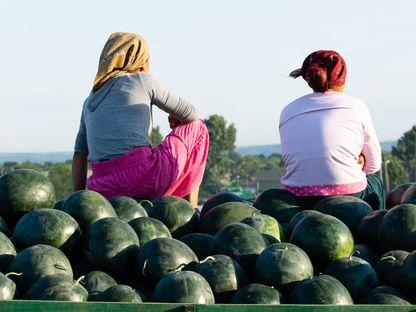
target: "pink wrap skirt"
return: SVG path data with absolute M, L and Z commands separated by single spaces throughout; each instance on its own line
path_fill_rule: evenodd
M 106 161 L 91 163 L 93 174 L 87 179 L 87 188 L 100 193 L 108 199 L 118 196 L 127 196 L 152 200 L 163 195 L 174 195 L 180 197 L 184 197 L 200 186 L 205 169 L 209 146 L 209 135 L 205 123 L 201 120 L 197 120 L 190 123 L 177 126 L 155 149 L 148 146 L 134 148 L 133 150 L 119 157 Z

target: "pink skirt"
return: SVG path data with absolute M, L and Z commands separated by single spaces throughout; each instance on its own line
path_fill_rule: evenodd
M 107 161 L 91 163 L 93 173 L 87 180 L 87 188 L 98 192 L 108 199 L 117 196 L 127 196 L 152 200 L 163 195 L 174 195 L 180 197 L 184 197 L 200 186 L 205 169 L 209 146 L 209 136 L 205 123 L 201 120 L 197 120 L 190 123 L 177 126 L 156 148 L 146 147 L 138 147 L 119 157 Z

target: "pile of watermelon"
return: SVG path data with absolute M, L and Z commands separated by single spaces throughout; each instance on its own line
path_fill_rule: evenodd
M 286 190 L 276 188 L 263 191 L 252 204 L 231 193 L 222 193 L 212 197 L 205 202 L 200 212 L 182 198 L 166 196 L 150 201 L 122 196 L 107 200 L 97 192 L 86 190 L 73 193 L 64 199 L 56 200 L 53 185 L 47 177 L 33 170 L 19 169 L 0 176 L 0 300 L 18 299 L 76 301 L 197 303 L 202 304 L 224 303 L 243 304 L 384 304 L 409 305 L 416 302 L 416 184 L 401 185 L 390 193 L 387 199 L 388 210 L 375 211 L 364 201 L 352 196 L 336 196 L 325 198 L 312 207 L 308 207 Z

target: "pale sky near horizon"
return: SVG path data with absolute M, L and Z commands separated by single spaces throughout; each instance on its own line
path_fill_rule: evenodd
M 170 91 L 192 102 L 204 118 L 212 114 L 220 114 L 237 127 L 237 145 L 279 144 L 278 120 L 281 109 L 294 99 L 310 92 L 303 79 L 293 80 L 287 77 L 290 71 L 300 67 L 307 54 L 319 49 L 335 49 L 344 56 L 348 68 L 347 93 L 364 100 L 370 109 L 380 142 L 397 139 L 416 122 L 416 113 L 414 93 L 416 89 L 416 18 L 416 1 L 299 1 L 260 0 L 256 1 L 219 0 L 209 1 L 176 0 L 130 1 L 1 1 L 0 22 L 1 46 L 0 65 L 3 72 L 0 76 L 0 133 L 0 152 L 40 152 L 72 150 L 78 126 L 83 101 L 90 91 L 97 67 L 99 55 L 106 40 L 112 32 L 123 31 L 141 34 L 150 45 L 152 73 Z M 167 115 L 154 107 L 154 123 L 160 125 L 164 134 L 168 132 Z

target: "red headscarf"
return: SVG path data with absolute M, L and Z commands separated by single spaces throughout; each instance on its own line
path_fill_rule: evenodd
M 311 53 L 303 62 L 302 68 L 295 70 L 290 73 L 290 76 L 294 78 L 301 76 L 307 81 L 309 86 L 316 92 L 324 92 L 333 87 L 337 86 L 341 86 L 345 84 L 345 82 L 347 71 L 344 59 L 343 59 L 339 53 L 331 50 L 322 50 Z

